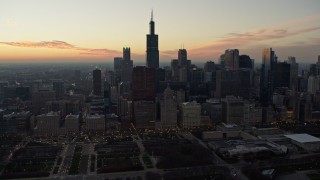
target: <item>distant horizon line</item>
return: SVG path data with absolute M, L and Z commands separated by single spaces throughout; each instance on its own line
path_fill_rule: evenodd
M 51 61 L 10 61 L 11 62 L 5 61 L 0 61 L 0 65 L 16 65 L 21 64 L 19 65 L 36 64 L 44 64 L 42 65 L 49 64 L 114 64 L 114 62 L 106 61 L 96 61 L 74 60 L 70 60 L 66 61 L 60 60 L 53 61 L 55 60 Z M 212 61 L 217 64 L 219 64 L 219 60 L 207 60 L 205 61 L 192 61 L 192 64 L 203 64 L 207 62 Z M 134 61 L 134 66 L 140 66 L 145 65 L 145 62 L 141 61 Z M 159 64 L 164 65 L 169 65 L 170 67 L 171 60 L 169 61 L 163 61 L 159 62 Z M 302 62 L 296 61 L 296 63 L 303 64 L 314 64 L 317 62 Z M 254 61 L 255 66 L 259 64 L 260 65 L 263 63 Z M 282 60 L 284 61 L 277 61 L 280 62 L 284 62 L 287 60 Z

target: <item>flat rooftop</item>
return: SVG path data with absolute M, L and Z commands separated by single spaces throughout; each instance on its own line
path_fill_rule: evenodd
M 320 142 L 320 139 L 316 137 L 312 136 L 308 134 L 291 134 L 289 135 L 283 135 L 286 137 L 292 140 L 296 141 L 300 143 L 305 143 L 316 142 Z

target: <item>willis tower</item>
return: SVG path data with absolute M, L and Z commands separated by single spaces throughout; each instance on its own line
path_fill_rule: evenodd
M 150 31 L 149 33 L 151 34 L 147 34 L 147 46 L 146 55 L 147 53 L 146 62 L 146 66 L 148 67 L 155 68 L 159 68 L 159 58 L 158 41 L 158 35 L 155 34 L 155 24 L 153 20 L 153 10 L 151 13 L 151 20 L 149 24 Z

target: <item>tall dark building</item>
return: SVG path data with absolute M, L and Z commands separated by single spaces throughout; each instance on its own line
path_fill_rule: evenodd
M 156 72 L 155 68 L 150 68 L 142 66 L 138 66 L 134 68 L 133 67 L 132 86 L 132 97 L 133 101 L 139 101 L 144 100 L 149 101 L 153 101 L 155 100 L 156 92 Z
M 285 87 L 289 88 L 290 86 L 290 73 L 291 67 L 290 69 L 290 64 L 286 62 L 280 62 L 276 64 L 275 76 L 274 85 L 275 89 L 277 87 Z
M 237 70 L 239 67 L 239 50 L 237 49 L 230 49 L 226 50 L 224 55 L 225 65 L 226 68 L 232 70 Z
M 124 47 L 123 50 L 123 60 L 128 61 L 130 61 L 131 60 L 130 47 Z
M 207 72 L 214 72 L 215 70 L 215 63 L 212 61 L 207 61 L 204 65 L 204 71 Z
M 123 49 L 123 60 L 121 62 L 121 81 L 124 82 L 131 82 L 132 77 L 133 61 L 131 59 L 130 48 L 128 47 L 124 48 Z
M 171 62 L 171 80 L 175 82 L 179 81 L 179 66 L 178 61 L 177 59 L 173 59 Z
M 63 96 L 65 92 L 64 81 L 60 80 L 54 80 L 53 83 L 53 90 L 56 94 L 56 97 L 57 99 Z
M 121 57 L 114 57 L 114 76 L 115 84 L 118 84 L 121 80 L 121 65 L 123 58 Z
M 102 70 L 97 69 L 93 70 L 93 93 L 94 95 L 101 96 L 102 94 L 102 84 L 101 75 L 101 71 Z
M 186 49 L 179 49 L 178 54 L 178 61 L 180 66 L 186 66 L 187 64 L 187 53 Z
M 106 82 L 105 80 L 104 85 L 104 101 L 105 113 L 108 114 L 110 113 L 111 102 L 110 101 L 110 85 L 107 80 Z
M 262 66 L 261 71 L 260 90 L 260 100 L 263 107 L 268 106 L 271 102 L 271 98 L 274 87 L 274 77 L 277 60 L 277 58 L 274 51 L 273 52 L 272 48 L 265 48 L 262 53 Z
M 151 16 L 151 20 L 149 24 L 150 31 L 149 33 L 151 34 L 147 34 L 147 39 L 146 62 L 146 66 L 148 67 L 155 68 L 159 68 L 159 58 L 158 41 L 158 35 L 155 34 L 155 24 L 153 20 L 153 12 L 152 10 Z
M 246 68 L 251 69 L 255 68 L 252 66 L 254 66 L 253 61 L 248 55 L 240 55 L 239 58 L 239 68 Z

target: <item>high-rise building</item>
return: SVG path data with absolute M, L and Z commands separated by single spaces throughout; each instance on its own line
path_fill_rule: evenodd
M 178 69 L 179 73 L 179 82 L 187 82 L 188 81 L 188 77 L 187 74 L 188 76 L 188 71 L 187 67 L 179 67 L 179 71 Z
M 204 65 L 204 72 L 215 72 L 216 67 L 214 62 L 212 61 L 207 61 Z
M 153 101 L 147 101 L 141 100 L 143 101 L 134 101 L 133 104 L 133 121 L 136 128 L 153 128 L 155 127 L 156 113 L 156 103 Z
M 221 123 L 222 119 L 222 105 L 220 100 L 218 99 L 207 99 L 205 103 L 201 104 L 201 110 L 203 115 L 207 116 L 211 119 L 212 123 L 216 124 Z
M 176 91 L 177 103 L 179 104 L 185 102 L 186 102 L 186 92 L 184 90 L 180 89 Z
M 79 132 L 79 124 L 80 126 L 79 119 L 79 115 L 74 115 L 70 114 L 66 116 L 65 119 L 65 126 L 66 132 Z
M 150 28 L 149 30 L 150 30 L 149 34 L 147 34 L 147 40 L 146 61 L 146 66 L 148 67 L 155 68 L 159 68 L 159 58 L 158 41 L 158 36 L 159 35 L 155 34 L 155 24 L 153 20 L 153 12 L 152 10 L 151 16 L 151 20 L 149 24 Z
M 179 64 L 177 59 L 173 59 L 172 61 L 171 59 L 171 80 L 174 81 L 179 81 Z
M 221 70 L 217 70 L 216 73 L 216 82 L 215 97 L 218 98 L 223 98 L 227 96 L 228 95 L 233 95 L 240 96 L 240 89 L 241 85 L 240 72 L 238 71 L 231 71 L 223 69 Z
M 252 59 L 247 55 L 240 55 L 239 58 L 239 68 L 246 68 L 253 69 L 254 67 L 254 63 Z
M 175 95 L 174 96 L 174 91 L 170 89 L 169 85 L 168 85 L 163 94 L 163 96 L 161 100 L 160 99 L 161 119 L 161 127 L 176 127 L 177 125 L 177 103 Z
M 200 126 L 201 116 L 201 105 L 198 103 L 194 101 L 192 102 L 186 102 L 181 104 L 181 113 L 180 124 L 181 124 L 183 128 L 188 128 Z
M 219 62 L 221 67 L 224 68 L 225 68 L 225 54 L 224 54 L 220 55 L 220 57 Z
M 227 96 L 227 97 L 221 100 L 222 104 L 222 120 L 223 122 L 228 124 L 235 123 L 239 125 L 243 123 L 244 117 L 244 102 L 242 98 L 231 96 Z
M 277 58 L 274 51 L 273 52 L 272 48 L 265 48 L 262 53 L 262 62 L 260 87 L 260 99 L 262 106 L 267 106 L 270 104 L 271 100 L 271 98 L 274 86 L 274 75 Z
M 288 62 L 290 65 L 290 89 L 296 90 L 298 87 L 298 71 L 299 65 L 296 61 L 295 57 L 290 57 L 292 56 L 288 57 Z
M 121 62 L 121 81 L 124 82 L 131 82 L 132 78 L 133 62 L 130 58 L 131 58 L 130 52 L 130 48 L 126 47 L 127 48 L 123 48 L 123 60 Z
M 201 69 L 199 69 L 193 68 L 191 74 L 191 82 L 199 83 L 204 81 L 204 71 Z
M 132 60 L 131 59 L 131 56 L 130 47 L 124 47 L 123 50 L 123 60 L 128 61 Z
M 286 62 L 279 62 L 276 64 L 275 73 L 275 77 L 276 77 L 274 81 L 274 87 L 285 87 L 289 88 L 290 84 L 290 64 L 289 64 Z
M 132 87 L 132 97 L 133 101 L 141 101 L 139 100 L 153 101 L 155 100 L 156 92 L 156 72 L 154 68 L 150 68 L 142 66 L 138 66 L 134 68 L 133 67 Z
M 214 62 L 212 61 L 207 61 L 204 65 L 204 70 L 203 68 L 204 72 L 203 71 L 204 75 L 204 82 L 208 83 L 211 82 L 215 82 L 216 78 L 216 66 Z
M 104 101 L 105 113 L 108 114 L 110 113 L 111 105 L 111 100 L 110 96 L 111 94 L 110 89 L 111 91 L 110 85 L 106 80 L 104 83 Z
M 56 98 L 58 99 L 63 96 L 65 92 L 64 81 L 62 80 L 54 80 L 53 83 L 53 90 L 56 94 Z
M 320 86 L 319 88 L 320 81 L 319 76 L 309 76 L 308 81 L 308 89 L 307 91 L 311 94 L 315 94 L 318 90 L 319 92 Z
M 179 49 L 178 54 L 178 72 L 179 82 L 187 82 L 189 79 L 189 63 L 187 57 L 187 53 L 186 49 Z
M 0 102 L 4 97 L 4 87 L 5 87 L 9 86 L 9 82 L 7 81 L 0 81 Z
M 114 76 L 115 81 L 115 85 L 117 85 L 121 80 L 121 64 L 123 59 L 121 58 L 123 57 L 114 57 L 114 74 L 115 78 Z
M 101 70 L 97 69 L 96 69 L 94 70 L 93 71 L 93 94 L 97 96 L 101 96 L 102 94 L 102 83 Z
M 180 66 L 187 66 L 187 53 L 186 49 L 179 49 L 178 54 L 178 61 Z
M 226 69 L 235 70 L 239 69 L 239 50 L 237 49 L 229 49 L 225 51 L 224 57 L 225 63 L 225 67 Z

